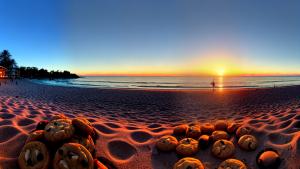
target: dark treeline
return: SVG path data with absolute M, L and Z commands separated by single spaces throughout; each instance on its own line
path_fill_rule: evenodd
M 4 51 L 0 52 L 0 66 L 4 67 L 6 69 L 6 73 L 5 73 L 7 78 L 17 78 L 21 77 L 24 78 L 43 79 L 59 79 L 76 78 L 80 77 L 78 75 L 71 73 L 68 71 L 49 71 L 45 69 L 39 69 L 35 67 L 18 67 L 16 62 L 13 58 L 12 60 L 12 56 L 8 50 L 2 50 Z
M 20 67 L 19 69 L 20 77 L 28 78 L 41 79 L 61 79 L 74 78 L 78 78 L 79 76 L 75 74 L 71 73 L 68 71 L 49 71 L 45 69 L 39 69 L 35 67 Z

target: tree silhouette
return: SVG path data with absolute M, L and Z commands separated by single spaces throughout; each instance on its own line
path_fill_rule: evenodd
M 8 50 L 3 50 L 0 55 L 0 66 L 2 66 L 6 68 L 10 71 L 14 68 L 18 67 L 17 66 L 17 64 L 15 60 L 11 58 L 11 55 Z

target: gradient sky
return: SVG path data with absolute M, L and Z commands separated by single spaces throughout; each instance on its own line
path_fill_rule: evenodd
M 174 74 L 213 75 L 223 73 L 229 75 L 300 74 L 300 1 L 296 0 L 285 1 L 281 0 L 253 0 L 249 1 L 237 0 L 111 0 L 23 0 L 0 0 L 1 21 L 0 32 L 0 48 L 9 50 L 20 66 L 34 66 L 52 69 L 69 70 L 79 74 L 116 74 L 155 75 Z

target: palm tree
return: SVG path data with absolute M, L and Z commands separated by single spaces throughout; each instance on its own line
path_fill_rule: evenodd
M 13 59 L 11 59 L 11 55 L 8 50 L 3 50 L 0 55 L 0 65 L 7 68 L 7 69 L 11 69 L 16 67 L 17 65 L 15 60 Z
M 8 74 L 11 74 L 12 73 L 13 69 L 17 67 L 17 64 L 15 60 L 11 58 L 11 55 L 9 51 L 7 50 L 3 50 L 0 54 L 0 66 L 2 66 L 6 68 L 7 68 L 10 73 Z

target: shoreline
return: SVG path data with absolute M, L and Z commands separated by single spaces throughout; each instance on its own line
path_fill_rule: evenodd
M 279 151 L 284 161 L 280 168 L 298 169 L 300 166 L 295 165 L 300 156 L 300 86 L 264 89 L 225 90 L 216 92 L 199 90 L 138 90 L 116 89 L 104 89 L 64 87 L 38 84 L 25 80 L 18 80 L 18 84 L 9 82 L 0 86 L 0 167 L 5 168 L 17 168 L 16 159 L 29 132 L 33 130 L 40 120 L 48 120 L 53 115 L 62 113 L 69 117 L 85 116 L 97 130 L 100 137 L 96 144 L 97 156 L 106 158 L 114 164 L 119 169 L 159 169 L 170 168 L 180 158 L 174 153 L 162 153 L 157 151 L 154 145 L 158 138 L 167 134 L 171 134 L 174 126 L 181 124 L 213 122 L 220 119 L 241 123 L 253 129 L 253 133 L 259 140 L 259 146 L 256 151 L 248 153 L 237 150 L 236 157 L 244 160 L 249 168 L 256 168 L 255 159 L 258 152 L 267 147 L 273 148 Z M 202 160 L 207 168 L 215 168 L 221 161 L 210 156 L 210 149 L 198 152 L 196 157 Z

